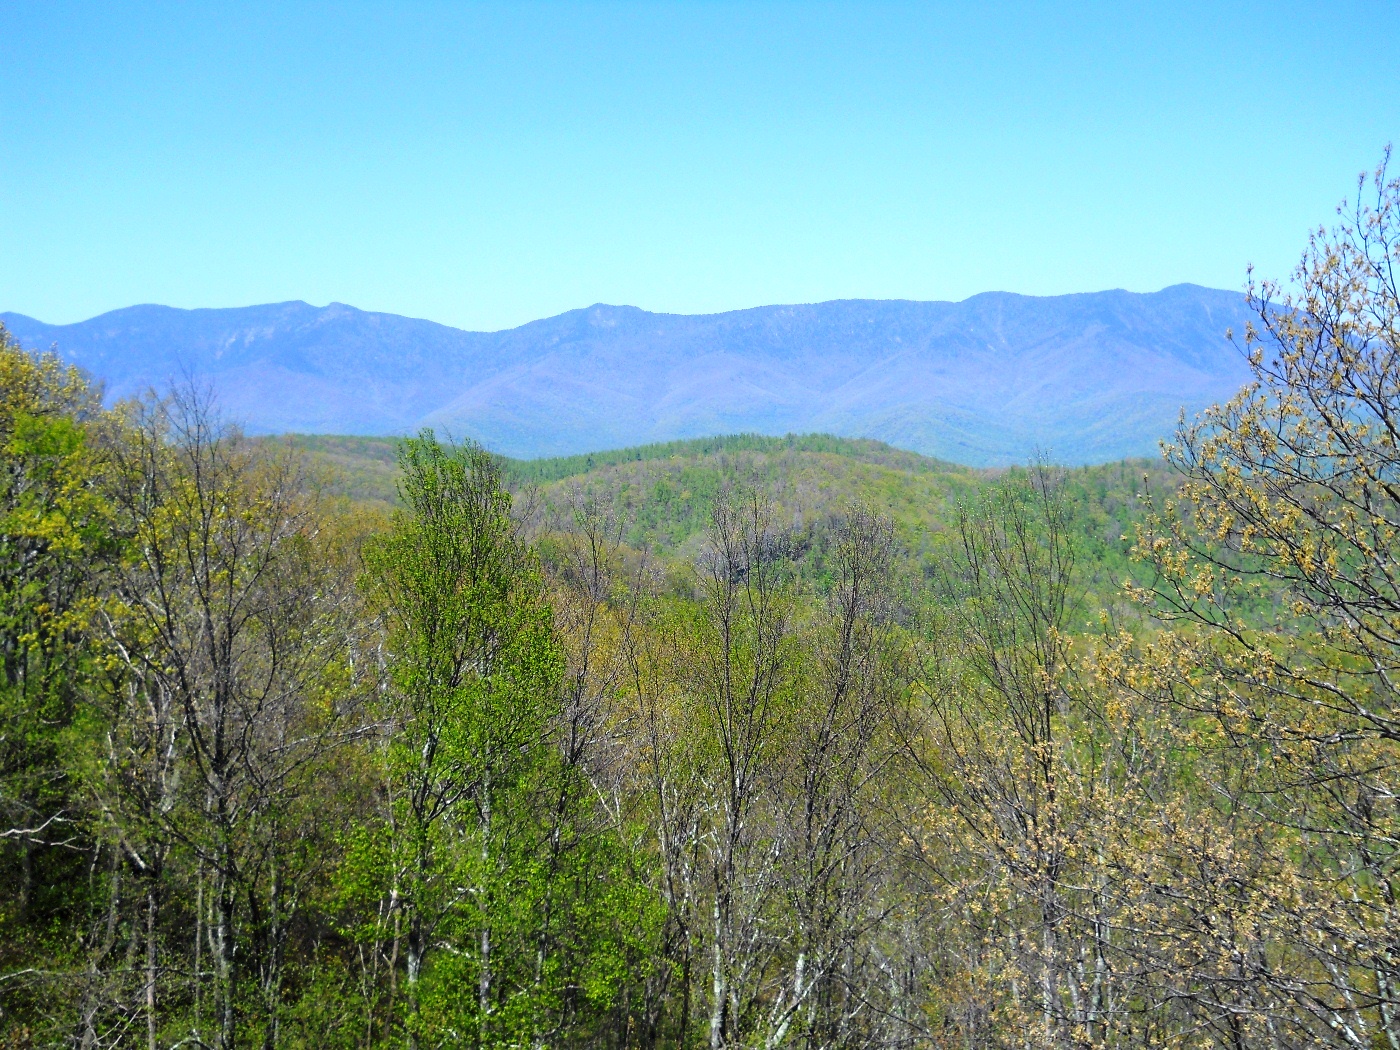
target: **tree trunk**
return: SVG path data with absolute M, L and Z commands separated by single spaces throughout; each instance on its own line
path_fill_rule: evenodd
M 407 1016 L 407 1045 L 410 1050 L 416 1050 L 417 1045 L 416 1030 L 416 1023 L 419 1004 L 418 983 L 420 978 L 424 951 L 421 921 L 417 909 L 410 910 L 407 935 L 405 940 Z
M 226 871 L 220 870 L 217 877 L 217 910 L 215 939 L 220 1025 L 218 1050 L 234 1050 L 236 1034 L 235 976 L 234 943 L 235 907 L 234 891 Z
M 148 883 L 146 898 L 145 936 L 146 940 L 146 973 L 145 1002 L 147 1018 L 147 1040 L 149 1050 L 157 1050 L 157 963 L 158 959 L 156 938 L 157 912 L 158 907 L 156 882 L 153 874 Z
M 492 949 L 490 917 L 491 895 L 485 884 L 483 890 L 482 928 L 480 935 L 479 1007 L 478 1036 L 479 1045 L 484 1043 L 487 1034 L 492 986 L 491 955 Z M 483 789 L 483 816 L 481 858 L 482 862 L 482 880 L 489 885 L 491 856 L 490 851 L 490 839 L 492 827 L 491 778 L 488 772 L 484 778 Z M 488 744 L 486 759 L 489 770 L 490 752 Z

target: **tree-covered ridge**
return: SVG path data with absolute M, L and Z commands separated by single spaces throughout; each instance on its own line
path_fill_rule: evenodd
M 501 457 L 502 472 L 512 485 L 546 484 L 587 474 L 610 466 L 663 460 L 692 461 L 725 453 L 824 453 L 883 465 L 913 473 L 971 473 L 967 469 L 868 439 L 843 438 L 827 434 L 807 434 L 778 437 L 755 434 L 735 434 L 675 441 L 563 457 L 526 460 Z M 296 447 L 310 453 L 313 458 L 335 468 L 334 485 L 356 498 L 394 502 L 397 497 L 397 439 L 340 435 L 293 434 L 286 438 Z
M 500 459 L 503 479 L 531 508 L 535 526 L 546 529 L 568 516 L 582 498 L 603 504 L 624 526 L 623 538 L 632 546 L 666 558 L 692 558 L 703 544 L 717 495 L 737 477 L 765 492 L 777 517 L 818 541 L 833 519 L 854 503 L 876 507 L 894 522 L 906 551 L 926 556 L 953 521 L 958 503 L 1007 476 L 1005 471 L 960 467 L 876 442 L 823 435 L 732 435 L 601 452 L 586 456 L 527 461 Z M 1081 467 L 1061 472 L 1064 492 L 1096 594 L 1108 600 L 1132 572 L 1128 555 L 1135 517 L 1144 497 L 1165 498 L 1177 483 L 1161 458 Z M 389 506 L 398 500 L 394 439 L 295 435 L 287 439 L 330 472 L 327 489 L 361 501 Z
M 506 460 L 509 477 L 521 482 L 551 482 L 587 473 L 606 466 L 669 459 L 693 459 L 726 453 L 758 453 L 770 455 L 792 452 L 831 454 L 917 473 L 940 471 L 966 472 L 954 465 L 870 439 L 845 438 L 827 434 L 791 434 L 781 437 L 753 434 L 735 434 L 654 444 L 577 456 L 535 460 Z

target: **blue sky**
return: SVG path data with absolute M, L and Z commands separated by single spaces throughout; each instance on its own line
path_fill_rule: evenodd
M 1144 291 L 1183 281 L 1237 289 L 1251 261 L 1265 274 L 1285 275 L 1307 237 L 1400 132 L 1400 4 L 891 4 L 685 3 L 89 5 L 0 1 L 0 307 L 63 323 L 136 302 L 221 307 L 291 299 L 341 302 L 489 330 L 601 301 L 683 313 L 849 297 L 959 299 L 986 289 L 1048 294 L 1118 287 Z

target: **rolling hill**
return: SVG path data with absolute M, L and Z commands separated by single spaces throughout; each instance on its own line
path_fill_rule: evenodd
M 582 496 L 612 514 L 628 544 L 668 563 L 690 561 L 701 551 L 715 499 L 726 484 L 747 484 L 763 492 L 773 508 L 774 524 L 802 536 L 809 568 L 819 574 L 832 523 L 859 501 L 892 518 L 902 548 L 913 560 L 912 572 L 921 572 L 938 544 L 946 541 L 960 502 L 969 500 L 1004 473 L 1000 470 L 958 466 L 867 439 L 849 439 L 820 434 L 772 436 L 741 434 L 680 441 L 567 457 L 503 462 L 505 477 L 537 536 L 570 526 Z M 1062 474 L 1084 584 L 1105 606 L 1118 604 L 1121 581 L 1137 570 L 1129 563 L 1128 548 L 1143 493 L 1160 501 L 1174 490 L 1178 480 L 1160 457 L 1077 467 Z M 287 440 L 325 468 L 331 491 L 383 509 L 396 501 L 396 443 L 391 438 L 291 435 L 267 440 Z
M 1240 294 L 1179 284 L 1150 295 L 1115 291 L 1045 298 L 990 292 L 958 303 L 854 300 L 690 316 L 598 305 L 495 333 L 466 332 L 430 322 L 332 304 L 322 309 L 299 302 L 231 309 L 184 310 L 139 305 L 59 327 L 9 312 L 0 318 L 26 347 L 52 347 L 106 383 L 109 396 L 120 398 L 188 376 L 214 384 L 225 410 L 253 431 L 391 435 L 429 424 L 515 457 L 557 456 L 737 431 L 771 434 L 816 431 L 875 440 L 960 463 L 990 465 L 1023 461 L 1038 447 L 1064 463 L 1099 462 L 1152 453 L 1184 407 L 1189 413 L 1231 394 L 1247 376 L 1243 360 L 1224 338 L 1227 328 L 1241 329 L 1248 315 Z

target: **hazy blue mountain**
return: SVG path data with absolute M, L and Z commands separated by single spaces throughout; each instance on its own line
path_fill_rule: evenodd
M 53 327 L 15 313 L 0 318 L 27 347 L 52 346 L 106 383 L 110 397 L 126 396 L 188 375 L 214 383 L 225 411 L 255 432 L 396 433 L 431 424 L 516 457 L 555 455 L 727 432 L 827 432 L 877 440 L 974 466 L 1023 460 L 1038 445 L 1065 462 L 1101 461 L 1155 451 L 1157 439 L 1170 433 L 1181 408 L 1191 412 L 1234 393 L 1248 372 L 1224 331 L 1242 330 L 1248 314 L 1241 294 L 1180 284 L 1150 295 L 1119 291 L 1051 297 L 988 293 L 958 303 L 855 300 L 688 316 L 597 304 L 500 333 L 478 333 L 338 304 L 320 308 L 297 302 L 234 309 L 182 310 L 159 306 L 134 306 L 71 325 Z

